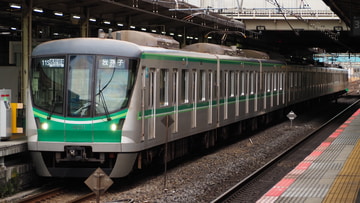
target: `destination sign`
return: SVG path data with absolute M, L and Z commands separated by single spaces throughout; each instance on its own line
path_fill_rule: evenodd
M 43 59 L 41 60 L 41 64 L 43 67 L 47 67 L 54 68 L 52 67 L 60 68 L 64 68 L 65 66 L 65 59 L 61 58 L 49 58 L 47 59 Z
M 114 58 L 103 58 L 101 59 L 100 60 L 100 68 L 117 68 L 124 69 L 125 67 L 125 61 L 124 59 Z

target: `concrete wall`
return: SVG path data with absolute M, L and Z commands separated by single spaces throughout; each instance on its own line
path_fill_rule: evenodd
M 11 91 L 12 96 L 11 101 L 13 103 L 17 103 L 18 101 L 19 95 L 21 91 L 19 87 L 20 87 L 19 82 L 20 84 L 20 67 L 14 66 L 0 66 L 0 89 L 11 89 L 12 93 Z

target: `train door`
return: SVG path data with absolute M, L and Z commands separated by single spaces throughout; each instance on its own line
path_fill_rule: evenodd
M 214 83 L 214 75 L 212 71 L 210 70 L 208 74 L 208 104 L 209 102 L 208 111 L 208 124 L 212 124 L 213 122 L 213 91 L 215 86 Z
M 148 91 L 146 91 L 146 88 L 148 84 L 148 70 L 144 65 L 142 68 L 142 82 L 141 99 L 141 133 L 142 135 L 141 140 L 144 141 L 145 139 L 145 109 L 146 101 L 148 101 Z
M 293 98 L 293 82 L 294 72 L 292 71 L 288 73 L 289 77 L 287 78 L 289 78 L 288 83 L 288 88 L 289 86 L 288 93 L 288 102 L 290 102 L 290 104 Z
M 247 95 L 247 72 L 245 71 L 241 71 L 240 74 L 240 86 L 239 91 L 240 89 L 239 107 L 239 115 L 241 116 L 245 114 L 246 114 L 247 110 L 246 111 Z
M 235 74 L 236 80 L 235 88 L 236 86 L 235 93 L 235 117 L 238 117 L 240 112 L 240 87 L 241 89 L 240 82 L 240 72 L 238 70 Z
M 255 71 L 254 75 L 255 79 L 254 77 L 255 84 L 254 95 L 254 112 L 257 112 L 259 109 L 259 102 L 258 97 L 259 83 L 260 85 L 259 80 L 259 72 Z
M 251 111 L 249 111 L 250 107 L 250 95 L 254 94 L 250 92 L 251 86 L 250 88 L 252 80 L 250 80 L 251 76 L 250 72 L 245 72 L 245 79 L 246 85 L 245 102 L 245 114 L 247 114 Z
M 278 73 L 274 72 L 272 74 L 271 80 L 272 79 L 271 97 L 271 102 L 270 106 L 273 107 L 275 104 L 276 106 L 276 100 L 275 102 L 276 98 L 277 88 L 276 79 L 277 81 L 276 76 L 277 76 L 276 74 Z
M 191 126 L 192 128 L 196 128 L 197 124 L 197 108 L 196 110 L 197 105 L 198 97 L 197 99 L 198 93 L 198 83 L 197 70 L 195 69 L 193 70 L 192 71 L 192 98 L 191 96 L 192 101 L 193 109 L 192 107 L 191 120 Z
M 179 119 L 179 74 L 178 69 L 174 69 L 172 75 L 172 97 L 174 98 L 172 98 L 174 109 L 174 115 L 173 120 L 174 118 L 173 128 L 172 132 L 175 133 L 179 132 L 178 131 Z
M 148 135 L 147 139 L 153 139 L 155 138 L 156 124 L 156 89 L 157 91 L 156 82 L 156 69 L 154 68 L 150 68 L 149 71 L 148 86 L 147 84 L 148 90 L 148 104 L 147 106 L 150 113 L 148 121 Z
M 277 73 L 278 72 L 274 71 L 273 76 L 273 97 L 272 102 L 273 100 L 273 106 L 277 106 L 278 104 L 277 100 L 278 96 L 278 92 Z
M 279 83 L 279 99 L 278 99 L 280 104 L 285 104 L 285 96 L 284 92 L 285 82 L 284 78 L 285 74 L 284 72 L 279 72 L 279 77 L 278 75 Z
M 220 62 L 220 58 L 217 56 L 216 55 L 217 61 L 217 70 L 215 74 L 216 82 L 215 96 L 217 103 L 216 101 L 217 106 L 216 110 L 217 126 L 220 126 L 220 106 L 221 88 L 221 79 Z
M 224 77 L 225 77 L 224 81 L 225 91 L 223 95 L 224 97 L 224 107 L 223 112 L 224 110 L 224 117 L 223 115 L 224 120 L 227 120 L 228 118 L 228 105 L 229 99 L 228 101 L 229 97 L 229 71 L 225 71 L 225 73 Z
M 255 109 L 254 105 L 255 101 L 255 73 L 254 71 L 250 71 L 249 74 L 249 96 L 247 100 L 248 100 L 248 104 L 249 110 L 248 108 L 248 113 L 253 113 L 254 109 Z

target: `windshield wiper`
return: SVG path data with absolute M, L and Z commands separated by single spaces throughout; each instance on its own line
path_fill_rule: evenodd
M 60 101 L 55 101 L 53 100 L 51 107 L 51 111 L 49 113 L 47 117 L 47 120 L 50 120 L 52 116 L 55 111 L 55 108 L 57 104 L 62 104 L 62 102 Z
M 106 116 L 108 121 L 112 120 L 110 116 L 110 114 L 108 110 L 108 109 L 104 96 L 103 91 L 100 91 L 99 93 L 100 99 L 102 102 L 103 108 L 104 106 L 105 114 Z
M 108 86 L 111 82 L 114 76 L 115 72 L 115 68 L 113 68 L 113 71 L 111 76 L 109 80 L 101 89 L 99 87 L 99 92 L 95 95 L 99 95 L 102 102 L 103 108 L 104 106 L 105 114 L 106 116 L 108 121 L 110 121 L 111 120 L 110 113 L 109 113 L 105 98 L 103 94 L 103 92 Z

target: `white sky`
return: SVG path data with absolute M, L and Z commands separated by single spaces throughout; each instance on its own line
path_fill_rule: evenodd
M 197 6 L 201 7 L 201 4 L 206 6 L 202 6 L 202 7 L 211 6 L 215 8 L 233 8 L 237 7 L 238 3 L 241 4 L 241 1 L 243 1 L 243 8 L 274 8 L 275 6 L 265 0 L 184 0 L 184 1 Z M 302 3 L 308 4 L 313 10 L 330 10 L 330 8 L 321 0 L 277 0 L 277 1 L 282 7 L 287 8 L 299 8 Z

